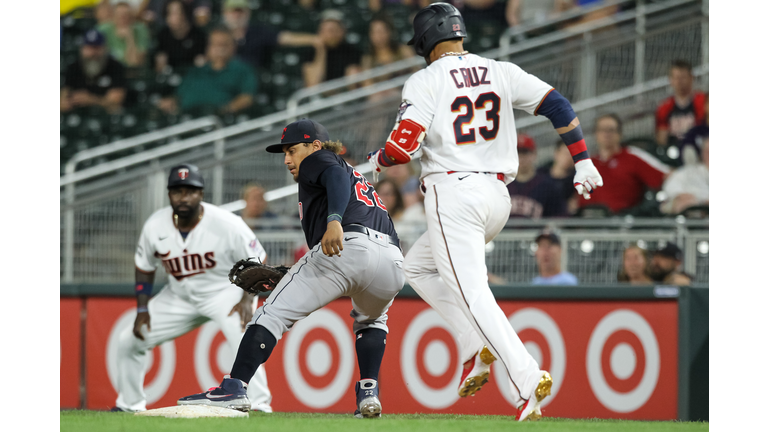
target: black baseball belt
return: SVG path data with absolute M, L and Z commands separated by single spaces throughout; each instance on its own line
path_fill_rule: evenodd
M 370 230 L 366 227 L 359 225 L 353 224 L 343 226 L 343 232 L 354 232 L 369 235 L 369 231 L 373 231 L 384 240 L 385 240 L 389 243 L 399 247 L 399 241 L 395 239 L 390 236 L 371 229 Z

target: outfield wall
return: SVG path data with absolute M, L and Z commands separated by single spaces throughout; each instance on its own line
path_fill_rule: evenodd
M 579 418 L 613 418 L 655 420 L 708 420 L 708 287 L 565 287 L 493 287 L 498 303 L 540 366 L 551 373 L 555 382 L 552 397 L 545 399 L 544 416 Z M 460 399 L 456 391 L 462 369 L 450 327 L 408 287 L 400 293 L 389 313 L 390 334 L 380 376 L 381 398 L 386 413 L 510 414 L 515 412 L 505 388 L 510 385 L 498 361 L 493 365 L 491 382 L 472 398 Z M 284 336 L 265 365 L 275 411 L 326 412 L 342 413 L 354 411 L 354 383 L 358 378 L 348 298 L 340 299 L 313 314 Z M 133 324 L 135 313 L 132 285 L 61 285 L 61 408 L 109 409 L 115 402 L 116 334 Z M 149 408 L 174 405 L 177 398 L 215 386 L 228 371 L 233 358 L 218 327 L 212 321 L 189 333 L 153 349 L 145 384 Z

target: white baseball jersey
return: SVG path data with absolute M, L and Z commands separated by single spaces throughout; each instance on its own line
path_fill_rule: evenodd
M 410 119 L 422 125 L 426 131 L 426 137 L 421 148 L 422 179 L 429 174 L 451 171 L 467 171 L 503 173 L 507 184 L 515 178 L 518 169 L 517 140 L 513 109 L 522 109 L 532 115 L 552 87 L 536 77 L 525 72 L 517 65 L 507 62 L 499 62 L 472 54 L 458 56 L 446 56 L 435 61 L 426 68 L 415 73 L 406 82 L 403 89 L 401 106 L 398 120 Z
M 149 217 L 144 226 L 137 247 L 135 257 L 135 265 L 141 271 L 154 272 L 159 264 L 164 267 L 169 276 L 169 288 L 180 297 L 191 299 L 205 297 L 231 285 L 228 279 L 228 272 L 239 259 L 254 257 L 264 261 L 266 257 L 266 252 L 252 231 L 239 216 L 208 203 L 201 203 L 203 210 L 203 217 L 184 239 L 174 225 L 173 212 L 170 206 L 159 210 Z

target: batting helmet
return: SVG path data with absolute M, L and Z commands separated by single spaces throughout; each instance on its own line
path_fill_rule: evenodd
M 186 186 L 200 188 L 204 188 L 204 181 L 202 175 L 201 175 L 197 166 L 190 164 L 180 164 L 171 169 L 168 181 L 168 189 L 179 186 Z
M 408 42 L 408 45 L 414 45 L 415 51 L 419 56 L 427 57 L 438 43 L 442 41 L 467 37 L 466 27 L 464 23 L 461 15 L 457 8 L 450 4 L 446 3 L 438 2 L 429 5 L 418 12 L 415 17 L 413 22 L 414 34 L 413 38 Z

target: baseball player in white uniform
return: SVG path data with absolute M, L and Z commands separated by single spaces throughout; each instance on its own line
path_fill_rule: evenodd
M 460 396 L 473 395 L 488 379 L 490 364 L 498 359 L 508 374 L 511 394 L 517 403 L 519 421 L 541 418 L 540 402 L 551 392 L 552 380 L 527 351 L 489 290 L 484 246 L 499 233 L 507 221 L 511 206 L 506 184 L 514 180 L 518 169 L 517 141 L 513 109 L 522 109 L 529 113 L 548 117 L 571 152 L 576 168 L 574 183 L 576 190 L 586 198 L 603 181 L 588 155 L 579 121 L 568 101 L 550 86 L 512 63 L 494 61 L 463 51 L 463 38 L 467 36 L 462 17 L 456 8 L 446 3 L 432 3 L 414 17 L 414 36 L 409 43 L 427 62 L 428 67 L 413 74 L 405 83 L 398 118 L 385 147 L 367 155 L 376 171 L 420 157 L 422 168 L 421 180 L 428 230 L 409 250 L 404 265 L 407 282 L 456 330 L 465 371 L 459 391 Z
M 128 329 L 120 335 L 118 357 L 118 397 L 113 411 L 146 411 L 146 399 L 143 386 L 147 363 L 147 354 L 153 347 L 183 335 L 210 320 L 214 321 L 222 331 L 235 356 L 246 325 L 250 321 L 254 311 L 253 298 L 228 280 L 228 272 L 239 259 L 251 257 L 266 260 L 266 252 L 254 234 L 240 217 L 203 201 L 204 180 L 196 166 L 183 163 L 171 169 L 168 185 L 170 206 L 156 211 L 144 224 L 135 254 L 137 307 L 137 315 L 133 329 Z M 271 394 L 268 388 L 264 369 L 260 368 L 253 376 L 248 386 L 248 395 L 252 409 L 271 413 Z M 169 276 L 168 284 L 155 296 L 149 299 L 157 265 L 162 265 Z

